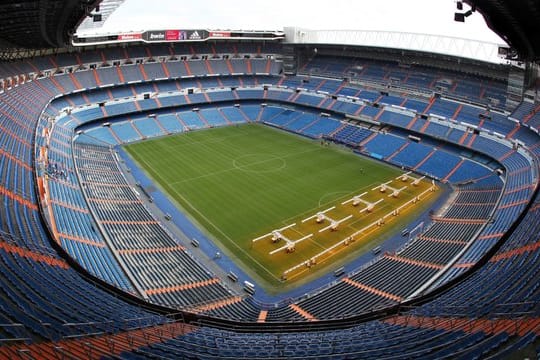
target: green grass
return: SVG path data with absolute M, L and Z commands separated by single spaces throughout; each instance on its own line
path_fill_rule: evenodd
M 340 147 L 322 146 L 318 141 L 314 141 L 261 125 L 241 125 L 198 131 L 147 141 L 126 146 L 126 150 L 153 179 L 213 238 L 218 242 L 225 253 L 238 261 L 246 271 L 257 278 L 268 291 L 288 287 L 278 281 L 279 275 L 291 257 L 281 256 L 283 264 L 275 258 L 257 253 L 250 247 L 252 239 L 313 214 L 334 204 L 397 176 L 401 173 L 398 169 L 356 155 Z M 299 260 L 290 260 L 292 265 Z

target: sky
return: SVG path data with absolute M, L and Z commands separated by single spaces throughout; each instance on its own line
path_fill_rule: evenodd
M 282 30 L 287 26 L 300 27 L 315 30 L 378 30 L 407 32 L 442 35 L 499 43 L 505 43 L 488 28 L 481 14 L 474 13 L 466 19 L 465 23 L 455 22 L 453 18 L 456 11 L 456 0 L 333 0 L 327 1 L 311 0 L 274 0 L 270 1 L 250 0 L 200 0 L 192 1 L 170 0 L 126 0 L 108 19 L 102 29 L 107 32 L 151 30 L 156 29 L 266 30 Z M 466 11 L 470 8 L 464 5 Z

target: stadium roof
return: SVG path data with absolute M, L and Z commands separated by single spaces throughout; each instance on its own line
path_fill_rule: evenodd
M 82 21 L 79 27 L 77 28 L 77 32 L 86 30 L 91 29 L 101 28 L 107 19 L 125 0 L 102 0 L 97 7 L 93 8 L 86 18 Z
M 101 25 L 125 0 L 8 0 L 0 3 L 0 48 L 18 48 L 37 49 L 62 47 L 69 43 L 69 37 L 76 29 L 77 25 L 82 24 L 82 28 L 90 28 Z M 484 16 L 489 27 L 515 49 L 519 58 L 525 60 L 540 61 L 540 37 L 536 36 L 540 31 L 540 4 L 538 0 L 515 0 L 511 1 L 493 0 L 463 0 Z M 479 51 L 483 52 L 485 47 L 481 44 Z M 99 11 L 95 10 L 99 4 Z
M 500 63 L 504 61 L 498 54 L 500 44 L 454 37 L 436 35 L 381 31 L 326 30 L 311 30 L 295 28 L 286 28 L 285 30 L 287 41 L 292 43 L 305 44 L 337 44 L 386 48 L 418 51 L 466 58 L 493 63 Z
M 540 31 L 540 1 L 536 0 L 514 0 L 510 1 L 494 0 L 464 0 L 483 15 L 489 27 L 514 48 L 521 59 L 539 61 L 540 59 Z
M 70 35 L 89 10 L 94 8 L 99 2 L 95 0 L 10 0 L 0 2 L 0 48 L 21 48 L 32 49 L 57 48 L 65 46 L 68 42 Z

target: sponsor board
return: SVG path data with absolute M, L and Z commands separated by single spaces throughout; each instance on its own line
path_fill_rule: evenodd
M 118 40 L 123 41 L 134 40 L 138 40 L 142 39 L 142 34 L 140 33 L 136 33 L 132 34 L 119 34 L 118 36 Z
M 202 37 L 199 31 L 196 30 L 188 32 L 188 39 L 191 40 L 201 40 L 202 38 Z
M 210 37 L 219 38 L 226 38 L 231 37 L 231 32 L 221 31 L 214 31 L 210 32 Z
M 186 40 L 187 39 L 187 35 L 186 31 L 180 30 L 166 30 L 165 33 L 165 40 L 170 41 Z
M 187 40 L 196 41 L 205 40 L 208 36 L 208 30 L 163 30 L 161 31 L 155 30 L 151 31 L 146 31 L 143 35 L 143 39 L 148 42 L 174 41 L 178 41 Z
M 228 39 L 239 38 L 262 39 L 280 39 L 285 38 L 283 34 L 275 32 L 248 32 L 238 31 L 234 32 L 223 30 L 207 31 L 209 30 L 188 30 L 168 29 L 166 30 L 148 30 L 141 33 L 124 33 L 101 36 L 94 36 L 74 35 L 72 43 L 76 46 L 83 46 L 87 44 L 112 43 L 116 41 L 123 42 L 134 41 L 140 41 L 148 43 L 157 42 L 194 42 L 205 41 L 208 39 Z
M 166 38 L 165 31 L 146 31 L 143 36 L 144 40 L 149 41 L 165 41 Z

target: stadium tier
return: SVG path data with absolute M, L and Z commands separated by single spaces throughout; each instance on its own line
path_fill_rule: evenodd
M 535 344 L 540 333 L 539 234 L 540 199 L 538 193 L 540 142 L 540 107 L 525 100 L 513 112 L 505 112 L 506 90 L 501 82 L 468 74 L 417 66 L 404 68 L 391 61 L 314 56 L 300 65 L 298 75 L 283 75 L 282 46 L 268 41 L 190 45 L 125 46 L 60 54 L 0 64 L 0 78 L 9 79 L 0 95 L 0 273 L 0 357 L 58 358 L 115 357 L 135 359 L 158 358 L 460 358 L 501 357 Z M 330 142 L 362 157 L 390 164 L 406 175 L 396 181 L 409 185 L 423 177 L 445 189 L 444 204 L 424 217 L 416 233 L 401 237 L 397 247 L 382 251 L 334 276 L 330 270 L 324 282 L 271 303 L 242 288 L 252 278 L 216 266 L 190 234 L 191 225 L 175 233 L 143 186 L 134 184 L 120 153 L 122 145 L 217 127 L 237 127 L 252 123 L 296 134 L 315 143 Z M 390 81 L 400 82 L 399 92 L 385 92 L 376 85 Z

